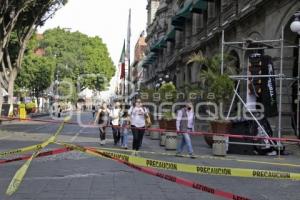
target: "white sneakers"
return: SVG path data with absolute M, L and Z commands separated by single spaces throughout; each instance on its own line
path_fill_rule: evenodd
M 100 140 L 100 145 L 105 145 L 106 141 L 107 140 Z
M 275 150 L 266 154 L 269 156 L 276 156 L 277 154 L 277 153 Z
M 139 155 L 138 151 L 133 151 L 131 154 L 131 156 L 137 156 L 135 157 L 139 156 Z

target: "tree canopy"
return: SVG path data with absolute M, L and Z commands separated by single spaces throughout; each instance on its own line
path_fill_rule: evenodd
M 8 91 L 8 100 L 11 105 L 13 101 L 13 93 L 15 80 L 17 75 L 21 68 L 27 44 L 38 26 L 43 25 L 47 19 L 51 18 L 57 10 L 67 3 L 67 0 L 0 0 L 0 71 L 0 92 L 3 88 Z M 0 111 L 3 102 L 2 93 L 0 93 Z
M 89 87 L 90 89 L 103 90 L 107 87 L 109 81 L 115 72 L 115 68 L 109 54 L 106 46 L 100 37 L 90 37 L 79 32 L 72 32 L 58 27 L 58 28 L 48 30 L 39 38 L 35 37 L 31 40 L 26 53 L 22 69 L 17 78 L 17 82 L 18 87 L 22 86 L 41 92 L 51 85 L 51 82 L 57 74 L 60 81 L 65 80 L 73 81 L 74 86 Z M 43 49 L 44 55 L 40 56 L 35 53 L 39 49 Z M 38 77 L 39 73 L 42 73 L 43 77 Z

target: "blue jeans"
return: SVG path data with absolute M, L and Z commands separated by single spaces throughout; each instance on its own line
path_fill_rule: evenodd
M 128 134 L 129 130 L 127 128 L 123 128 L 123 130 L 121 132 L 122 136 L 120 137 L 122 137 L 121 144 L 122 147 L 128 147 Z
M 184 148 L 186 144 L 188 148 L 188 153 L 191 154 L 193 153 L 193 150 L 191 140 L 190 135 L 186 133 L 183 133 L 181 136 L 181 141 L 177 148 L 177 152 L 179 153 L 183 153 L 182 152 Z

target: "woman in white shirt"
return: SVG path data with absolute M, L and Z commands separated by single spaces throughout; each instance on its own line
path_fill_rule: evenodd
M 133 107 L 130 108 L 128 112 L 130 116 L 131 120 L 131 124 L 133 137 L 133 144 L 132 149 L 137 151 L 140 149 L 142 142 L 145 130 L 145 115 L 148 114 L 148 110 L 144 107 L 142 105 L 141 99 L 136 99 L 136 101 Z

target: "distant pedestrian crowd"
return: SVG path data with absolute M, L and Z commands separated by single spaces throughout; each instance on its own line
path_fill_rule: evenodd
M 142 145 L 145 129 L 150 127 L 152 123 L 151 121 L 149 109 L 143 106 L 141 99 L 136 99 L 132 106 L 129 108 L 125 106 L 121 106 L 120 102 L 115 102 L 113 106 L 109 107 L 107 103 L 103 103 L 98 110 L 96 115 L 96 107 L 92 105 L 92 114 L 95 119 L 94 123 L 98 125 L 99 129 L 100 141 L 100 145 L 106 145 L 106 133 L 108 128 L 112 129 L 114 145 L 116 146 L 119 145 L 124 149 L 128 149 L 128 136 L 131 132 L 133 136 L 132 145 L 132 150 L 139 151 Z M 177 116 L 176 125 L 177 131 L 194 131 L 194 125 L 195 115 L 192 109 L 192 104 L 187 103 L 184 107 L 177 112 Z M 186 145 L 191 158 L 194 158 L 193 149 L 190 136 L 187 132 L 180 135 L 181 141 L 177 149 L 177 156 L 181 156 L 181 153 Z
M 145 123 L 149 123 L 149 110 L 143 106 L 141 100 L 137 99 L 134 103 L 129 109 L 117 102 L 109 109 L 107 103 L 103 103 L 100 107 L 98 111 L 95 119 L 95 123 L 99 125 L 100 139 L 100 144 L 105 146 L 106 140 L 106 129 L 111 126 L 113 135 L 114 145 L 120 144 L 122 148 L 128 149 L 128 134 L 132 131 L 133 138 L 132 145 L 132 149 L 138 151 L 142 144 L 145 128 L 149 126 Z M 96 108 L 93 106 L 92 112 L 94 117 Z

